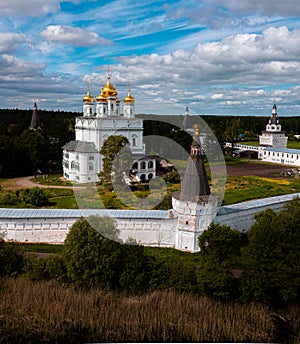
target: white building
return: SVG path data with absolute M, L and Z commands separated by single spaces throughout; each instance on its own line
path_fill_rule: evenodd
M 259 146 L 263 147 L 284 148 L 284 150 L 287 146 L 288 137 L 286 137 L 285 132 L 281 130 L 281 126 L 279 123 L 279 119 L 278 117 L 276 104 L 274 103 L 271 116 L 266 126 L 266 130 L 261 133 L 263 134 L 259 136 Z
M 107 84 L 102 88 L 98 97 L 96 97 L 96 113 L 95 108 L 94 100 L 89 90 L 83 100 L 83 116 L 75 118 L 75 140 L 63 146 L 63 176 L 69 180 L 81 183 L 93 182 L 98 180 L 98 173 L 102 171 L 102 157 L 99 153 L 96 159 L 96 151 L 98 154 L 104 142 L 109 136 L 116 135 L 120 135 L 126 137 L 129 142 L 131 151 L 133 155 L 143 155 L 145 152 L 145 146 L 143 142 L 143 120 L 135 117 L 135 100 L 131 95 L 129 86 L 127 95 L 124 99 L 123 114 L 121 114 L 120 100 L 117 96 L 117 89 L 111 84 L 110 77 L 110 73 L 108 72 Z
M 258 153 L 258 158 L 262 160 L 262 161 L 286 165 L 300 167 L 300 150 L 294 149 L 288 149 L 287 146 L 288 137 L 286 136 L 279 123 L 276 104 L 274 103 L 271 116 L 266 126 L 266 130 L 261 133 L 263 134 L 259 136 L 259 146 L 255 146 L 239 144 L 234 144 L 233 149 L 240 152 L 247 151 L 252 151 Z M 232 147 L 232 143 L 227 142 L 225 145 L 227 147 Z

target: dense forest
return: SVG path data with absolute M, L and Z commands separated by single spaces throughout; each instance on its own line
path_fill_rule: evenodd
M 62 156 L 61 147 L 68 142 L 76 137 L 74 127 L 75 117 L 82 114 L 69 112 L 38 110 L 39 119 L 41 123 L 40 130 L 29 130 L 33 110 L 7 109 L 0 109 L 0 177 L 4 178 L 28 175 L 33 175 L 38 169 L 44 173 L 48 173 L 52 171 L 61 171 L 61 162 Z M 268 117 L 244 116 L 202 116 L 203 120 L 207 123 L 214 133 L 220 143 L 227 141 L 236 141 L 244 139 L 256 140 L 261 131 L 265 129 Z M 172 116 L 172 124 L 169 124 L 170 120 L 170 116 L 151 115 L 139 115 L 137 116 L 144 119 L 144 136 L 153 135 L 157 135 L 166 137 L 176 142 L 188 151 L 191 143 L 191 137 L 181 130 L 183 116 Z M 300 132 L 300 117 L 283 117 L 280 119 L 283 128 L 287 133 L 291 139 L 295 139 L 293 135 Z M 190 116 L 191 124 L 198 122 L 199 116 Z

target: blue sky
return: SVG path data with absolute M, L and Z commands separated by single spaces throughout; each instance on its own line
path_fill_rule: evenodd
M 300 116 L 300 7 L 297 0 L 224 0 L 132 1 L 126 0 L 114 1 L 74 0 L 70 1 L 50 0 L 0 0 L 0 108 L 31 108 L 35 98 L 40 109 L 82 111 L 82 99 L 86 92 L 88 83 L 93 97 L 99 95 L 101 87 L 106 81 L 108 65 L 111 70 L 111 82 L 116 85 L 120 99 L 127 95 L 127 83 L 131 83 L 131 93 L 136 98 L 136 113 L 183 114 L 187 103 L 192 114 L 256 115 L 269 116 L 275 99 L 280 116 Z

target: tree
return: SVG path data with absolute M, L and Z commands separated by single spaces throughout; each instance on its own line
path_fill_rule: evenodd
M 16 245 L 13 243 L 6 243 L 2 237 L 0 235 L 0 277 L 7 276 L 15 276 L 21 273 L 22 271 L 24 262 L 23 257 L 17 249 Z
M 48 169 L 49 157 L 49 140 L 44 136 L 42 132 L 38 130 L 34 131 L 30 130 L 25 130 L 20 136 L 15 138 L 15 144 L 18 148 L 23 157 L 26 162 L 22 167 L 25 175 L 31 174 L 38 169 L 43 170 Z
M 111 181 L 111 176 L 113 163 L 116 158 L 123 147 L 124 147 L 129 144 L 129 142 L 127 138 L 120 135 L 116 135 L 118 136 L 109 136 L 105 141 L 100 151 L 100 153 L 103 157 L 103 170 L 100 175 L 101 180 Z
M 150 274 L 152 268 L 151 259 L 145 255 L 143 246 L 138 245 L 136 244 L 127 244 L 123 245 L 124 255 L 123 266 L 119 281 L 121 290 L 130 292 L 139 293 L 143 292 L 147 290 L 149 286 L 149 282 Z M 132 239 L 130 242 L 133 243 Z
M 300 239 L 300 206 L 298 201 L 293 201 L 277 214 L 269 209 L 255 216 L 256 222 L 251 228 L 249 232 L 249 244 L 243 253 L 245 264 L 245 275 L 242 280 L 243 294 L 245 299 L 252 299 L 267 303 L 273 306 L 280 306 L 286 302 L 300 302 L 300 259 L 299 255 Z
M 233 273 L 233 269 L 239 268 L 239 259 L 242 247 L 247 243 L 246 235 L 236 230 L 232 230 L 228 225 L 211 224 L 199 237 L 198 242 L 200 249 L 201 264 L 198 276 L 198 284 L 199 292 L 210 297 L 214 297 L 224 299 L 228 299 L 235 298 L 238 294 L 238 282 Z
M 113 239 L 117 233 L 114 220 L 109 217 L 103 217 L 93 216 L 92 220 L 81 218 L 76 221 L 71 228 L 65 239 L 63 253 L 66 263 L 67 274 L 70 282 L 75 285 L 87 288 L 98 287 L 109 290 L 119 288 L 119 277 L 122 269 L 124 256 L 121 243 L 108 239 L 109 234 Z M 101 232 L 105 233 L 105 236 L 100 233 Z

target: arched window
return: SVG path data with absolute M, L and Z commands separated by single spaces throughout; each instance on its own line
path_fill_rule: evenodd
M 71 164 L 71 169 L 75 169 L 75 161 L 72 161 Z
M 143 182 L 145 179 L 145 174 L 142 174 L 140 177 L 140 178 Z
M 137 170 L 138 168 L 138 164 L 139 163 L 135 162 L 132 167 L 133 170 Z
M 140 165 L 141 167 L 141 169 L 145 169 L 146 167 L 146 163 L 144 161 L 140 163 L 142 164 Z
M 132 139 L 132 146 L 136 146 L 136 139 L 134 136 Z
M 153 168 L 153 161 L 149 161 L 148 164 L 148 168 L 150 168 L 148 169 Z
M 148 176 L 148 180 L 151 180 L 153 178 L 153 174 L 151 172 Z

